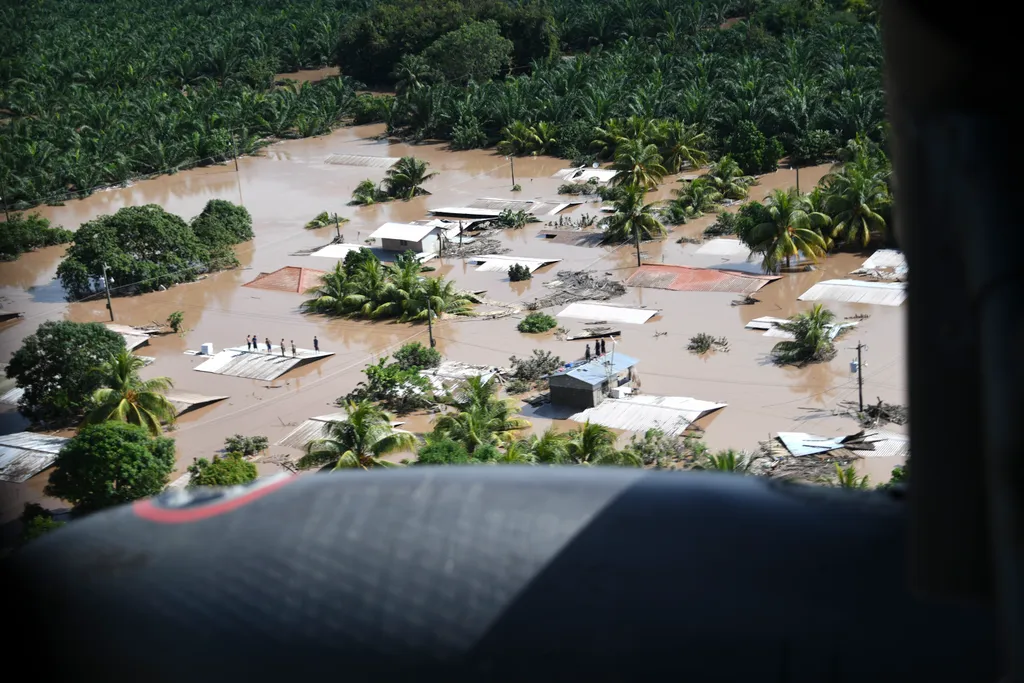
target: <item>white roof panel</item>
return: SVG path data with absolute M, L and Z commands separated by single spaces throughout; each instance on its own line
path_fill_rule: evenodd
M 31 432 L 22 432 L 0 436 L 0 480 L 17 483 L 23 482 L 50 466 L 63 446 L 70 439 Z
M 851 272 L 851 274 L 860 274 L 875 277 L 886 280 L 905 280 L 909 271 L 904 254 L 900 250 L 882 249 L 877 251 L 864 262 L 861 267 Z
M 346 154 L 331 154 L 325 159 L 325 163 L 335 165 L 355 166 L 388 169 L 399 161 L 399 158 Z
M 388 222 L 381 226 L 368 237 L 371 239 L 390 239 L 403 240 L 411 242 L 417 242 L 425 238 L 432 232 L 441 228 L 437 225 L 432 223 L 423 224 L 399 223 Z
M 344 259 L 349 252 L 358 251 L 366 245 L 344 244 L 330 244 L 310 254 L 312 256 L 340 259 Z
M 701 400 L 688 397 L 656 396 L 642 394 L 618 399 L 607 399 L 597 406 L 572 415 L 569 419 L 582 423 L 588 421 L 615 429 L 637 432 L 644 432 L 649 429 L 656 428 L 669 435 L 677 435 L 682 433 L 696 420 L 709 413 L 727 406 L 727 404 Z
M 192 369 L 202 372 L 269 381 L 277 378 L 298 366 L 333 355 L 328 352 L 316 352 L 305 349 L 297 349 L 298 355 L 293 357 L 288 348 L 283 356 L 279 346 L 272 346 L 273 351 L 269 353 L 258 351 L 254 352 L 242 347 L 229 348 L 217 353 Z
M 570 305 L 555 316 L 596 322 L 601 321 L 613 323 L 638 324 L 644 324 L 659 311 L 655 309 L 640 309 L 621 307 L 591 302 L 577 302 Z
M 906 299 L 905 283 L 899 282 L 878 282 L 844 279 L 820 281 L 797 298 L 803 301 L 834 301 L 838 302 L 894 306 L 900 306 Z
M 835 437 L 824 437 L 806 433 L 788 432 L 780 432 L 776 435 L 792 456 L 800 456 L 821 454 L 844 447 L 845 436 Z
M 454 216 L 463 216 L 481 218 L 494 218 L 500 216 L 501 210 L 470 207 L 443 207 L 429 210 L 432 214 Z
M 556 172 L 553 177 L 570 182 L 585 183 L 594 178 L 598 183 L 605 183 L 610 182 L 617 172 L 611 169 L 606 169 L 580 168 L 578 167 L 562 169 Z
M 531 273 L 544 266 L 561 261 L 563 259 L 539 258 L 530 258 L 507 255 L 482 255 L 468 258 L 471 263 L 479 263 L 478 271 L 506 272 L 512 265 L 516 264 L 528 267 Z
M 750 249 L 741 241 L 736 239 L 716 238 L 708 241 L 701 245 L 695 252 L 697 255 L 708 256 L 737 257 L 745 259 L 750 255 Z

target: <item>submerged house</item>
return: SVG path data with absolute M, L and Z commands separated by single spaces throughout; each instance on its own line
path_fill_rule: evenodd
M 449 224 L 435 220 L 415 223 L 397 223 L 389 222 L 384 224 L 371 234 L 368 238 L 378 240 L 381 249 L 385 251 L 398 252 L 404 252 L 410 250 L 418 254 L 427 252 L 434 253 L 438 251 L 440 238 L 445 233 Z
M 595 407 L 613 390 L 629 383 L 633 369 L 639 361 L 622 353 L 613 353 L 601 356 L 587 362 L 568 367 L 549 376 L 548 381 L 551 404 L 583 409 Z

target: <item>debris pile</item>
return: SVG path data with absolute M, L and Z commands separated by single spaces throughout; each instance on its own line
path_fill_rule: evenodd
M 440 252 L 441 257 L 457 257 L 455 258 L 486 255 L 497 255 L 511 253 L 511 249 L 502 245 L 500 241 L 496 239 L 483 237 L 477 237 L 473 241 L 462 244 L 455 240 L 445 240 Z
M 594 276 L 594 271 L 559 271 L 556 275 L 556 280 L 546 283 L 547 287 L 555 289 L 554 293 L 537 299 L 527 305 L 528 310 L 536 310 L 547 307 L 565 305 L 580 301 L 604 301 L 624 295 L 626 291 L 625 285 L 621 282 L 607 277 L 599 278 Z
M 729 352 L 729 343 L 725 337 L 715 337 L 706 333 L 700 333 L 690 338 L 687 349 L 691 352 L 697 354 L 705 354 L 713 349 L 717 351 Z
M 909 412 L 906 406 L 887 403 L 878 397 L 876 404 L 870 404 L 865 406 L 863 413 L 859 412 L 857 403 L 850 401 L 845 401 L 840 404 L 844 409 L 842 413 L 858 420 L 864 428 L 874 428 L 887 424 L 906 425 L 909 421 Z
M 749 472 L 755 475 L 783 479 L 796 480 L 811 483 L 817 483 L 824 479 L 831 479 L 835 474 L 835 466 L 846 467 L 861 457 L 848 448 L 841 448 L 818 454 L 795 456 L 790 453 L 777 437 L 769 441 L 759 442 L 760 453 L 753 458 Z

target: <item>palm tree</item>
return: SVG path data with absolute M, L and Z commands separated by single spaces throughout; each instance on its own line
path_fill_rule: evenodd
M 330 422 L 327 429 L 327 437 L 316 440 L 307 445 L 307 453 L 298 462 L 298 466 L 303 469 L 327 465 L 334 461 L 334 469 L 389 467 L 395 465 L 381 459 L 384 455 L 414 448 L 416 440 L 412 433 L 393 429 L 389 415 L 369 401 L 353 402 L 349 400 L 344 409 L 346 416 L 344 420 Z
M 770 220 L 754 227 L 751 234 L 751 240 L 756 250 L 764 254 L 763 267 L 766 272 L 775 272 L 783 259 L 789 267 L 791 257 L 801 254 L 815 261 L 824 255 L 829 245 L 818 229 L 828 226 L 830 219 L 825 214 L 811 211 L 807 200 L 794 189 L 787 192 L 776 188 L 764 202 Z
M 317 229 L 332 224 L 336 225 L 337 237 L 340 238 L 340 224 L 349 222 L 349 219 L 343 217 L 336 213 L 329 213 L 325 211 L 319 214 L 305 225 L 305 229 Z
M 890 203 L 889 191 L 884 175 L 865 164 L 847 164 L 841 171 L 829 175 L 824 183 L 825 207 L 833 220 L 832 238 L 840 237 L 845 243 L 867 246 L 873 233 L 882 233 L 886 228 L 886 221 L 879 212 Z
M 557 431 L 554 427 L 550 427 L 541 435 L 531 435 L 529 439 L 529 446 L 537 462 L 549 464 L 561 464 L 567 462 L 567 447 L 568 435 Z
M 705 454 L 703 463 L 695 468 L 696 469 L 736 473 L 739 474 L 747 474 L 751 468 L 752 464 L 752 460 L 741 453 L 737 453 L 734 449 L 730 449 L 714 454 Z
M 506 445 L 504 450 L 498 458 L 492 462 L 498 464 L 534 464 L 537 460 L 529 441 L 519 440 L 510 442 Z
M 705 175 L 724 198 L 738 200 L 746 198 L 750 186 L 756 183 L 756 179 L 752 176 L 744 175 L 742 170 L 730 155 L 721 157 L 717 163 L 711 165 Z
M 667 172 L 662 163 L 662 158 L 654 144 L 645 144 L 638 140 L 630 140 L 619 145 L 611 168 L 617 171 L 611 182 L 612 186 L 638 186 L 648 190 L 655 189 Z
M 836 471 L 836 476 L 834 480 L 823 479 L 822 482 L 833 486 L 841 488 L 863 490 L 869 488 L 868 481 L 868 476 L 858 477 L 855 468 L 851 465 L 843 469 L 838 463 L 833 463 Z
M 558 144 L 558 129 L 554 124 L 544 121 L 540 121 L 534 128 L 536 137 L 539 144 L 534 154 L 546 154 Z
M 565 445 L 566 458 L 569 462 L 586 465 L 622 465 L 639 466 L 639 462 L 635 455 L 626 451 L 619 451 L 615 449 L 616 436 L 610 429 L 602 425 L 592 423 L 588 420 L 573 431 L 569 432 Z
M 814 304 L 811 310 L 790 318 L 790 322 L 777 324 L 778 329 L 791 333 L 794 339 L 779 342 L 772 348 L 771 355 L 774 361 L 780 364 L 800 364 L 827 360 L 835 355 L 833 340 L 829 333 L 836 316 L 821 304 Z
M 722 195 L 715 187 L 713 183 L 704 176 L 691 181 L 681 181 L 684 186 L 680 189 L 674 189 L 673 194 L 677 197 L 670 202 L 674 207 L 682 211 L 686 218 L 699 218 L 707 212 L 714 211 L 722 200 Z
M 501 133 L 503 139 L 497 144 L 497 151 L 501 154 L 507 156 L 519 156 L 538 151 L 542 147 L 543 142 L 535 128 L 520 120 L 517 120 L 502 128 Z
M 529 426 L 529 421 L 512 416 L 514 401 L 497 398 L 498 384 L 495 376 L 486 381 L 479 377 L 470 377 L 455 390 L 446 393 L 441 402 L 455 409 L 455 412 L 445 413 L 437 417 L 434 424 L 434 435 L 440 437 L 445 436 L 464 445 L 471 454 L 478 446 L 488 443 L 492 444 L 511 440 L 514 433 Z
M 472 301 L 468 293 L 457 289 L 453 281 L 440 278 L 427 277 L 408 300 L 401 318 L 404 321 L 422 322 L 427 320 L 429 310 L 435 320 L 448 315 L 459 316 L 472 316 Z
M 387 199 L 384 194 L 372 180 L 366 179 L 358 184 L 353 192 L 350 204 L 357 205 L 371 205 Z
M 635 242 L 637 257 L 637 266 L 641 266 L 640 241 L 664 236 L 667 232 L 664 226 L 656 216 L 654 204 L 644 204 L 645 193 L 642 188 L 635 186 L 628 186 L 623 189 L 623 197 L 615 202 L 615 212 L 608 220 L 603 239 L 604 242 L 623 242 L 632 238 Z
M 408 199 L 430 193 L 421 187 L 424 182 L 438 175 L 436 172 L 428 172 L 429 163 L 411 156 L 401 157 L 392 167 L 387 170 L 384 182 L 388 196 L 395 198 Z
M 669 173 L 677 173 L 687 164 L 693 168 L 698 168 L 707 162 L 707 154 L 702 148 L 706 143 L 705 134 L 698 131 L 697 125 L 689 126 L 679 121 L 671 120 L 659 123 L 655 128 L 658 150 L 664 161 L 664 166 Z
M 609 119 L 603 126 L 595 127 L 594 132 L 594 138 L 590 145 L 600 159 L 604 160 L 613 159 L 616 155 L 619 146 L 627 141 L 625 128 L 621 119 Z
M 300 311 L 332 315 L 342 315 L 346 312 L 343 301 L 350 292 L 351 284 L 343 263 L 339 261 L 332 270 L 321 276 L 321 281 L 319 285 L 309 289 L 305 293 L 313 296 L 300 304 Z
M 177 410 L 163 394 L 174 385 L 169 377 L 158 377 L 143 381 L 137 373 L 144 365 L 144 361 L 124 348 L 94 370 L 101 374 L 103 387 L 96 390 L 91 397 L 93 407 L 84 420 L 83 425 L 100 423 L 106 421 L 119 421 L 144 427 L 153 436 L 161 435 L 161 423 L 174 424 Z
M 410 90 L 417 90 L 421 88 L 435 80 L 436 74 L 428 60 L 418 54 L 406 54 L 397 62 L 391 75 L 395 82 L 396 95 L 400 96 Z

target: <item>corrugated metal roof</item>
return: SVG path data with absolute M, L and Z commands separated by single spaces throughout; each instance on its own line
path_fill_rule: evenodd
M 780 276 L 756 275 L 715 269 L 673 265 L 644 264 L 633 273 L 625 282 L 629 286 L 667 289 L 677 291 L 692 291 L 725 292 L 744 294 L 752 294 L 771 282 L 780 278 Z
M 17 387 L 9 389 L 0 395 L 0 404 L 17 406 L 25 392 L 24 388 Z
M 836 279 L 817 283 L 797 298 L 803 301 L 830 301 L 876 305 L 899 306 L 906 300 L 905 284 L 898 282 L 878 282 L 844 279 Z
M 273 352 L 251 351 L 243 347 L 229 348 L 217 353 L 193 369 L 194 370 L 216 374 L 268 381 L 278 378 L 296 367 L 334 355 L 334 352 L 316 352 L 305 349 L 298 349 L 298 356 L 290 356 L 290 349 L 286 349 L 286 355 L 281 355 L 279 346 L 272 346 Z
M 882 249 L 872 254 L 859 268 L 851 272 L 851 274 L 858 274 L 885 280 L 905 280 L 908 274 L 908 266 L 904 255 L 900 250 Z
M 784 339 L 794 339 L 793 334 L 777 327 L 779 324 L 790 322 L 788 319 L 777 318 L 769 316 L 756 318 L 745 325 L 745 329 L 765 330 L 763 336 Z M 859 322 L 853 321 L 846 321 L 848 322 L 836 323 L 827 325 L 829 339 L 834 340 L 843 330 L 857 326 Z
M 869 432 L 864 441 L 873 445 L 873 450 L 863 450 L 856 448 L 851 448 L 861 457 L 908 457 L 910 453 L 910 440 L 908 435 L 891 432 L 880 431 L 878 432 Z
M 750 249 L 741 241 L 737 239 L 715 238 L 706 242 L 697 249 L 695 254 L 705 256 L 714 256 L 733 257 L 737 256 L 746 259 L 750 254 Z
M 349 252 L 356 251 L 366 247 L 365 245 L 349 244 L 331 244 L 309 254 L 313 256 L 340 259 L 344 259 Z
M 314 417 L 307 419 L 275 445 L 304 451 L 310 442 L 327 437 L 330 422 L 339 422 L 347 420 L 347 414 L 343 412 L 330 414 Z M 404 422 L 391 422 L 393 428 L 401 426 Z
M 567 376 L 594 386 L 600 385 L 610 376 L 614 376 L 637 365 L 638 360 L 625 354 L 612 352 L 596 358 L 590 361 L 567 367 L 552 374 L 550 378 Z
M 388 222 L 379 227 L 376 231 L 369 235 L 369 239 L 387 239 L 404 240 L 410 242 L 417 242 L 422 240 L 436 230 L 441 231 L 440 226 L 428 223 L 424 224 L 400 223 Z
M 345 154 L 331 154 L 325 160 L 326 164 L 377 168 L 388 169 L 398 162 L 399 158 Z
M 106 323 L 105 326 L 111 331 L 121 335 L 125 342 L 126 348 L 130 351 L 149 343 L 150 335 L 158 331 L 156 328 L 140 328 L 112 323 Z
M 631 324 L 643 324 L 658 313 L 658 309 L 640 309 L 614 306 L 591 302 L 577 302 L 570 305 L 555 316 L 595 322 L 609 322 Z
M 576 246 L 594 246 L 600 243 L 603 238 L 603 233 L 592 230 L 563 230 L 543 229 L 538 233 L 538 237 L 554 243 L 566 244 Z
M 513 265 L 517 264 L 529 268 L 531 273 L 544 266 L 559 262 L 563 259 L 541 258 L 530 258 L 507 255 L 483 255 L 468 258 L 471 263 L 479 263 L 478 271 L 484 271 L 505 272 Z
M 503 210 L 517 211 L 525 211 L 536 216 L 553 216 L 568 207 L 583 203 L 578 200 L 560 201 L 514 200 L 495 198 L 479 198 L 462 207 L 443 207 L 430 210 L 431 214 L 453 216 L 464 216 L 478 218 L 497 218 Z
M 618 399 L 607 399 L 597 406 L 573 415 L 568 419 L 582 423 L 588 421 L 615 429 L 636 432 L 645 432 L 649 429 L 657 428 L 669 435 L 680 435 L 696 420 L 709 413 L 727 406 L 727 404 L 700 400 L 688 397 L 675 397 L 639 395 Z
M 0 436 L 0 480 L 17 483 L 25 481 L 50 466 L 63 446 L 70 439 L 29 432 L 18 433 Z
M 500 215 L 501 211 L 488 209 L 468 207 L 444 207 L 430 210 L 431 214 L 451 216 L 463 216 L 477 218 L 495 218 Z
M 570 182 L 585 183 L 593 178 L 599 183 L 605 183 L 610 182 L 617 172 L 611 169 L 596 169 L 585 167 L 575 167 L 562 169 L 556 172 L 552 177 Z
M 824 437 L 806 433 L 790 432 L 778 432 L 777 437 L 794 457 L 821 454 L 843 447 L 846 436 L 834 437 Z
M 208 404 L 228 399 L 228 396 L 209 396 L 188 392 L 172 390 L 166 393 L 165 396 L 170 403 L 175 407 L 177 415 Z
M 260 273 L 256 278 L 241 286 L 268 290 L 303 293 L 310 289 L 319 285 L 322 277 L 326 271 L 292 266 L 286 266 L 270 273 Z

